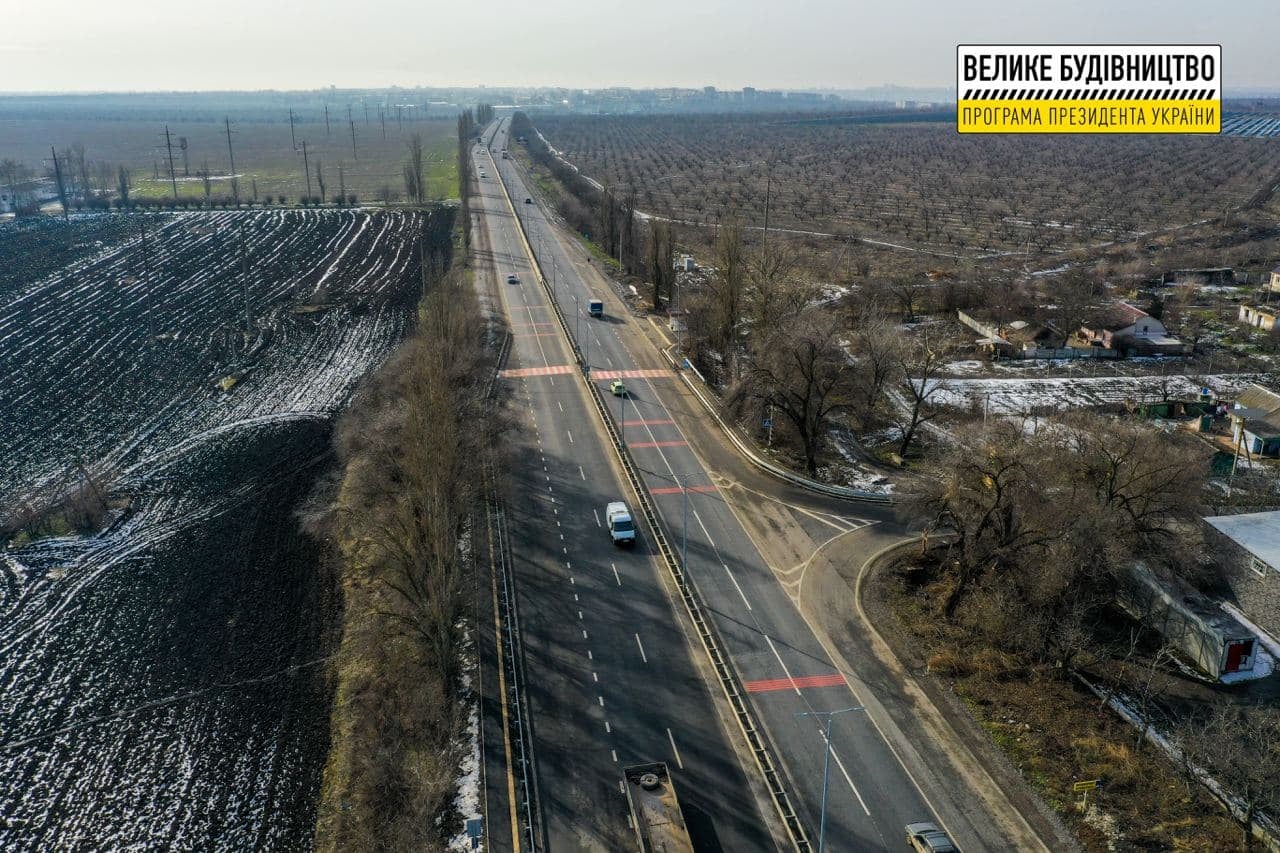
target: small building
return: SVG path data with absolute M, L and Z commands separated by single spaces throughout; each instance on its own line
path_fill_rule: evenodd
M 1126 302 L 1118 301 L 1081 326 L 1079 337 L 1088 346 L 1115 350 L 1123 355 L 1185 355 L 1186 347 L 1178 338 L 1169 335 L 1163 323 L 1146 312 Z
M 982 335 L 978 342 L 978 346 L 999 356 L 1014 358 L 1068 358 L 1071 354 L 1063 355 L 1066 339 L 1052 324 L 1041 324 L 1020 320 L 1014 320 L 1007 323 L 998 323 L 985 317 L 978 310 L 958 310 L 957 317 L 958 321 Z
M 1160 579 L 1143 566 L 1135 565 L 1119 586 L 1117 602 L 1131 617 L 1152 627 L 1187 660 L 1203 672 L 1216 679 L 1252 671 L 1256 661 L 1258 640 L 1252 631 L 1208 598 L 1177 581 Z
M 1166 272 L 1162 275 L 1161 284 L 1169 285 L 1184 284 L 1207 285 L 1235 285 L 1235 273 L 1232 267 L 1219 267 L 1217 268 L 1196 268 L 1172 270 Z
M 1272 636 L 1280 637 L 1280 510 L 1204 518 L 1211 531 L 1211 542 L 1218 554 L 1218 562 L 1235 605 L 1247 619 Z
M 1265 306 L 1252 306 L 1243 304 L 1239 306 L 1238 320 L 1244 324 L 1270 332 L 1275 328 L 1277 314 L 1275 310 Z
M 1280 266 L 1278 266 L 1269 273 L 1269 278 L 1266 284 L 1266 289 L 1275 292 L 1280 292 Z
M 1252 455 L 1273 456 L 1280 455 L 1280 395 L 1260 385 L 1254 384 L 1241 393 L 1236 399 L 1234 407 L 1227 412 L 1231 425 L 1233 442 L 1246 453 Z

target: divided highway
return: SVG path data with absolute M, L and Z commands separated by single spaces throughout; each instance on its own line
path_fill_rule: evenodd
M 522 368 L 518 382 L 538 423 L 540 443 L 558 471 L 573 470 L 584 450 L 605 459 L 606 449 L 596 437 L 595 414 L 584 404 L 569 407 L 568 397 L 577 397 L 572 356 L 543 302 L 546 295 L 524 263 L 509 215 L 493 201 L 495 172 L 504 181 L 571 328 L 579 329 L 593 381 L 604 389 L 612 379 L 623 378 L 631 394 L 613 403 L 631 452 L 677 549 L 687 546 L 687 570 L 709 612 L 760 721 L 764 724 L 789 778 L 793 802 L 817 848 L 826 746 L 821 721 L 811 714 L 860 707 L 862 703 L 794 605 L 692 449 L 661 398 L 664 386 L 679 381 L 673 370 L 649 368 L 627 348 L 645 344 L 641 336 L 622 334 L 627 323 L 639 323 L 613 291 L 604 292 L 581 246 L 563 233 L 532 198 L 514 161 L 502 159 L 499 152 L 508 146 L 508 121 L 501 120 L 487 153 L 476 162 L 489 176 L 480 182 L 500 273 L 515 272 L 524 283 L 506 292 L 517 333 Z M 831 851 L 898 850 L 904 846 L 904 825 L 926 819 L 943 824 L 963 847 L 978 849 L 970 822 L 982 817 L 948 807 L 940 815 L 927 794 L 941 789 L 938 779 L 912 777 L 871 714 L 856 709 L 834 718 L 825 841 Z M 570 538 L 586 562 L 618 563 L 591 515 L 619 486 L 606 460 L 584 471 L 579 485 L 553 483 L 557 525 L 570 516 L 576 525 Z M 597 586 L 590 606 L 612 625 L 600 639 L 620 648 L 633 633 L 646 638 L 680 631 L 658 585 L 623 578 L 621 584 L 642 583 L 642 588 L 610 596 Z M 672 727 L 687 765 L 694 732 L 682 733 L 703 710 L 668 708 L 642 699 L 651 690 L 668 688 L 667 673 L 631 665 L 626 671 L 636 724 L 650 734 Z M 579 642 L 555 626 L 578 621 L 574 606 L 552 606 L 557 579 L 528 570 L 524 574 L 548 603 L 536 627 L 526 615 L 526 643 L 548 661 L 563 662 L 567 673 Z M 562 684 L 549 684 L 538 719 L 539 762 L 563 760 L 566 741 L 543 742 L 549 712 L 559 720 L 589 699 L 593 688 L 568 675 Z M 539 561 L 568 556 L 545 551 L 546 540 L 529 525 L 517 540 L 535 550 Z M 849 530 L 869 523 L 852 505 L 847 515 L 832 518 L 832 525 Z M 721 745 L 704 745 L 703 760 L 731 760 Z M 605 298 L 605 318 L 588 317 L 587 300 Z M 747 847 L 724 843 L 724 850 L 762 849 L 759 834 Z M 677 777 L 682 797 L 693 786 Z M 653 561 L 644 560 L 644 576 L 653 575 Z M 634 556 L 624 555 L 624 564 L 635 571 Z
M 636 849 L 622 784 L 624 766 L 662 760 L 669 765 L 693 839 L 700 850 L 776 850 L 771 829 L 778 821 L 763 812 L 735 749 L 734 735 L 725 729 L 681 621 L 665 589 L 666 574 L 647 547 L 644 532 L 634 551 L 615 548 L 604 526 L 604 504 L 627 496 L 610 447 L 601 439 L 598 422 L 545 293 L 533 273 L 487 150 L 473 148 L 480 195 L 477 202 L 481 234 L 476 235 L 483 267 L 486 245 L 514 340 L 503 377 L 517 420 L 508 506 L 513 572 L 517 589 L 540 814 L 540 848 L 557 851 Z M 493 830 L 505 821 L 506 807 L 493 806 L 488 849 L 509 850 L 514 844 L 510 833 Z M 507 790 L 506 781 L 489 778 L 486 791 Z

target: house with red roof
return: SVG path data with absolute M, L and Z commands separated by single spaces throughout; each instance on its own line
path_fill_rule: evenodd
M 1186 346 L 1178 339 L 1170 335 L 1161 321 L 1133 305 L 1123 301 L 1117 301 L 1101 310 L 1081 326 L 1077 336 L 1087 346 L 1111 349 L 1123 355 L 1180 355 L 1186 353 Z

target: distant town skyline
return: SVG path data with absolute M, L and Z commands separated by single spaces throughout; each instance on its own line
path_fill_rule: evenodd
M 1273 26 L 1280 18 L 1272 0 L 1247 0 L 1212 8 L 1190 0 L 1085 1 L 1070 5 L 980 0 L 950 3 L 904 0 L 889 5 L 821 0 L 769 3 L 752 0 L 650 0 L 642 5 L 612 0 L 544 0 L 537 5 L 509 0 L 464 4 L 411 4 L 402 0 L 367 0 L 359 4 L 336 0 L 226 0 L 207 14 L 185 15 L 179 7 L 150 0 L 63 0 L 55 14 L 36 4 L 16 4 L 6 11 L 6 31 L 0 35 L 1 92 L 182 91 L 450 86 L 603 88 L 612 86 L 798 90 L 857 89 L 885 85 L 936 88 L 954 85 L 954 48 L 959 43 L 1221 43 L 1225 90 L 1280 90 L 1280 69 L 1274 59 Z

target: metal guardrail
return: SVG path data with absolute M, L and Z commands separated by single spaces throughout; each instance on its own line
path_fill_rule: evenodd
M 703 606 L 669 542 L 659 521 L 660 516 L 628 451 L 600 391 L 584 370 L 579 374 L 594 405 L 648 525 L 658 550 L 672 577 L 701 643 L 716 672 L 718 682 L 733 711 L 734 717 L 749 746 L 775 806 L 797 851 L 810 853 L 812 847 L 794 807 L 773 756 L 774 750 L 765 731 L 756 721 L 739 679 L 722 647 L 717 631 L 705 614 Z M 498 181 L 517 225 L 517 232 L 532 263 L 534 273 L 547 295 L 560 328 L 581 364 L 582 352 L 544 276 L 508 190 L 499 171 Z
M 494 489 L 490 510 L 498 545 L 498 566 L 501 585 L 499 600 L 500 615 L 506 628 L 504 648 L 499 651 L 506 659 L 511 685 L 509 695 L 502 698 L 507 703 L 517 751 L 521 800 L 519 805 L 525 822 L 519 834 L 527 841 L 529 852 L 537 853 L 540 834 L 534 815 L 541 815 L 531 731 L 527 723 L 529 719 L 528 705 L 524 687 L 526 682 L 517 605 L 509 555 L 512 553 L 504 508 Z

